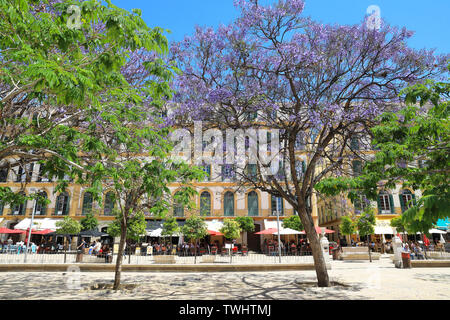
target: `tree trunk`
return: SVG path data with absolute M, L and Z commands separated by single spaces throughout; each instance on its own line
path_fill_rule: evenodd
M 372 262 L 371 253 L 371 237 L 372 236 L 368 235 L 368 242 L 369 258 L 370 262 Z
M 115 276 L 113 290 L 118 290 L 120 285 L 121 278 L 122 260 L 123 260 L 124 246 L 126 240 L 127 232 L 127 227 L 123 220 L 122 222 L 121 220 L 121 233 L 118 252 L 116 263 L 115 272 Z
M 315 229 L 313 220 L 303 207 L 299 210 L 298 211 L 301 219 L 304 226 L 307 237 L 310 243 L 314 261 L 315 269 L 319 287 L 329 287 L 330 283 L 325 261 L 319 238 Z

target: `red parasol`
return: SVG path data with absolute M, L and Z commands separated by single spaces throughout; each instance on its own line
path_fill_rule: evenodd
M 21 233 L 21 234 L 26 232 L 27 231 L 12 229 L 4 228 L 0 228 L 0 234 L 17 234 Z
M 259 232 L 253 233 L 256 234 L 273 234 L 277 232 L 279 230 L 276 228 L 269 228 L 264 230 L 263 230 Z
M 37 231 L 32 231 L 32 234 L 39 235 L 45 235 L 54 231 L 50 229 L 43 229 L 45 230 Z
M 212 230 L 207 230 L 210 235 L 213 236 L 223 236 L 224 234 L 220 232 Z

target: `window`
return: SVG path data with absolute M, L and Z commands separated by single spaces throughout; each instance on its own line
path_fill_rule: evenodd
M 305 161 L 295 160 L 295 170 L 297 175 L 297 179 L 301 179 L 304 174 L 306 170 L 306 165 Z
M 363 195 L 358 195 L 354 200 L 353 204 L 355 209 L 355 214 L 360 214 L 361 212 L 362 211 L 366 209 L 368 205 L 368 203 Z
M 203 216 L 210 216 L 211 214 L 211 196 L 209 192 L 205 191 L 201 193 L 200 198 L 200 215 Z
M 244 116 L 246 121 L 252 121 L 257 119 L 257 112 L 255 111 L 253 112 L 245 112 Z
M 176 200 L 176 198 L 179 194 L 179 192 L 176 192 L 174 196 L 174 211 L 173 215 L 176 217 L 183 217 L 184 215 L 184 208 L 183 204 Z
M 354 160 L 353 162 L 352 160 L 352 164 L 353 176 L 360 176 L 362 173 L 362 162 L 358 160 Z
M 2 183 L 7 182 L 8 172 L 8 168 L 3 168 L 1 169 L 0 170 L 0 183 Z
M 107 216 L 112 216 L 113 214 L 113 210 L 115 207 L 115 197 L 114 193 L 110 191 L 106 194 L 105 198 L 104 215 Z
M 257 175 L 257 164 L 247 164 L 246 173 L 248 178 L 251 179 L 256 179 Z
M 86 215 L 87 214 L 92 213 L 93 205 L 93 198 L 92 193 L 88 192 L 85 192 L 83 198 L 82 211 L 82 215 Z
M 229 191 L 225 193 L 224 198 L 224 216 L 234 216 L 234 193 Z
M 229 164 L 224 164 L 222 167 L 222 181 L 225 180 L 231 180 L 235 179 L 235 173 L 236 175 L 235 169 L 235 165 Z
M 27 200 L 24 200 L 24 202 L 20 204 L 16 205 L 14 205 L 11 211 L 11 214 L 14 215 L 25 215 L 26 208 L 27 204 Z M 20 194 L 23 196 L 25 196 L 25 194 L 23 193 Z
M 207 175 L 204 179 L 204 181 L 210 181 L 211 177 L 211 165 L 209 164 L 204 164 L 202 165 L 202 169 L 206 174 Z
M 251 216 L 257 216 L 259 215 L 258 200 L 258 196 L 256 192 L 254 191 L 250 191 L 247 196 L 248 204 L 248 215 Z
M 276 196 L 271 195 L 271 211 L 272 215 L 276 216 L 277 214 L 276 210 L 277 211 L 278 210 L 280 216 L 284 215 L 284 211 L 283 198 L 279 197 L 274 197 Z
M 298 133 L 296 137 L 295 143 L 294 146 L 295 150 L 303 150 L 305 149 L 304 138 L 304 137 L 303 133 Z
M 68 215 L 69 211 L 69 195 L 65 192 L 59 195 L 56 200 L 55 212 L 54 215 Z
M 36 200 L 36 201 L 34 209 L 34 214 L 37 215 L 46 215 L 46 211 L 47 207 L 46 203 L 41 202 Z M 41 200 L 46 200 L 47 198 L 47 193 L 44 191 L 43 191 L 39 193 L 40 197 L 44 199 Z
M 351 138 L 350 145 L 350 149 L 353 151 L 358 151 L 360 148 L 359 138 L 356 136 L 355 136 Z
M 20 166 L 19 166 L 16 177 L 16 182 L 29 182 L 31 181 L 34 165 L 33 163 L 30 164 L 25 167 L 28 169 L 24 170 L 24 167 Z
M 378 213 L 381 214 L 389 214 L 394 213 L 394 207 L 392 195 L 384 191 L 380 193 L 378 197 Z
M 406 189 L 407 190 L 402 190 L 399 196 L 400 203 L 401 207 L 402 213 L 413 206 L 415 201 L 415 196 L 411 191 Z
M 44 174 L 44 165 L 42 164 L 40 164 L 39 173 L 37 178 L 37 182 L 51 182 L 51 179 L 49 179 L 47 174 Z

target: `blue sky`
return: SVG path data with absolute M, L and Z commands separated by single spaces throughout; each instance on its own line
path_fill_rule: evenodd
M 450 0 L 432 0 L 428 1 L 410 0 L 306 0 L 304 15 L 311 17 L 315 20 L 325 23 L 354 24 L 360 22 L 366 13 L 366 9 L 371 5 L 377 5 L 381 11 L 381 17 L 393 25 L 407 28 L 417 33 L 408 42 L 413 48 L 435 48 L 437 53 L 450 53 Z M 112 0 L 113 4 L 126 9 L 140 8 L 144 19 L 149 26 L 158 26 L 172 31 L 167 36 L 170 41 L 178 41 L 188 34 L 192 34 L 196 25 L 215 27 L 222 23 L 227 24 L 239 15 L 233 4 L 233 0 Z M 274 0 L 265 0 L 262 2 L 277 2 Z

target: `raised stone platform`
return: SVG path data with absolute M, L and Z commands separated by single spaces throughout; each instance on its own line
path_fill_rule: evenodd
M 450 259 L 448 260 L 411 260 L 411 264 L 412 268 L 426 268 L 445 267 L 450 267 Z
M 342 247 L 342 252 L 340 256 L 341 261 L 342 260 L 370 260 L 368 249 L 367 247 Z M 378 253 L 371 252 L 371 256 L 372 260 L 379 260 L 381 255 L 382 254 Z

